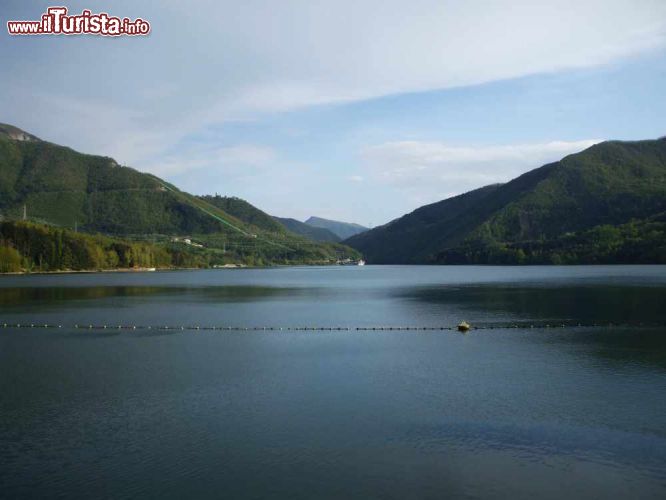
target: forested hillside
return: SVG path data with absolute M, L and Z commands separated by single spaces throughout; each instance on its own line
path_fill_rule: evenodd
M 15 127 L 0 124 L 0 218 L 7 220 L 26 220 L 62 229 L 67 228 L 90 234 L 101 233 L 140 241 L 164 243 L 176 238 L 181 242 L 195 238 L 202 243 L 187 250 L 208 253 L 201 261 L 221 263 L 232 261 L 253 265 L 307 263 L 333 263 L 340 259 L 359 257 L 358 252 L 346 246 L 316 243 L 290 232 L 271 217 L 243 200 L 218 196 L 196 197 L 152 175 L 141 173 L 131 168 L 119 165 L 111 158 L 79 153 L 69 148 L 46 142 Z
M 27 222 L 6 222 L 0 222 L 0 272 L 75 270 L 103 270 L 123 268 L 158 268 L 185 267 L 202 267 L 208 264 L 205 258 L 190 252 L 172 247 L 144 242 L 135 242 L 98 235 L 89 235 Z
M 272 217 L 244 200 L 236 197 L 229 197 L 216 195 L 212 197 L 211 195 L 198 197 L 204 201 L 224 211 L 245 223 L 266 231 L 278 233 L 284 233 L 286 228 Z
M 311 216 L 304 223 L 313 227 L 322 228 L 328 230 L 343 240 L 357 234 L 367 231 L 368 228 L 355 223 L 350 223 L 327 219 L 319 217 Z
M 275 220 L 292 232 L 314 241 L 327 242 L 338 242 L 342 240 L 338 236 L 327 229 L 318 227 L 311 226 L 305 223 L 292 218 L 286 218 L 274 217 Z
M 421 208 L 385 225 L 344 241 L 365 254 L 370 263 L 417 263 L 440 262 L 472 263 L 497 262 L 502 248 L 520 250 L 531 257 L 526 261 L 558 262 L 565 253 L 567 262 L 592 262 L 595 249 L 594 238 L 610 230 L 619 238 L 627 238 L 646 229 L 653 244 L 658 244 L 659 232 L 655 233 L 650 229 L 666 209 L 666 139 L 629 142 L 611 141 L 598 144 L 584 151 L 531 171 L 503 185 L 489 186 Z M 642 256 L 633 251 L 622 255 L 605 253 L 596 260 L 627 262 L 659 259 L 651 252 Z M 586 250 L 565 252 L 562 246 L 582 238 Z M 622 247 L 643 248 L 634 240 L 622 243 Z

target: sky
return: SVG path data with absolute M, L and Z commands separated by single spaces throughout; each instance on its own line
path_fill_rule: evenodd
M 435 1 L 431 0 L 307 0 L 88 1 L 58 2 L 76 14 L 85 9 L 149 21 L 152 29 L 147 37 L 51 36 L 0 36 L 0 122 L 13 124 L 46 140 L 89 153 L 111 156 L 122 164 L 159 175 L 191 193 L 239 196 L 274 215 L 304 219 L 312 215 L 376 226 L 424 205 L 492 183 L 504 181 L 607 139 L 637 140 L 666 136 L 666 0 Z M 7 20 L 38 20 L 52 2 L 3 0 L 0 14 Z

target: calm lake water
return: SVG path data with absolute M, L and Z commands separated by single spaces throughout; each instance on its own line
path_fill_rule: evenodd
M 625 326 L 474 330 L 466 336 L 452 331 L 400 332 L 186 332 L 75 330 L 73 324 L 108 324 L 232 326 L 451 326 L 464 319 L 476 325 L 556 322 L 666 324 L 666 266 L 572 267 L 438 267 L 369 266 L 363 267 L 293 268 L 0 277 L 0 323 L 56 323 L 64 328 L 44 330 L 0 328 L 0 498 L 214 497 L 219 498 L 666 498 L 666 328 L 662 326 Z

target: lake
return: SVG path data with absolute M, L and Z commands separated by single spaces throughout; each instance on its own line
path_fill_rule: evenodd
M 0 490 L 1 498 L 197 497 L 254 498 L 666 498 L 666 266 L 477 267 L 365 266 L 183 271 L 166 272 L 11 276 L 0 276 Z M 350 327 L 348 331 L 109 330 L 73 328 L 87 324 L 186 327 Z M 461 334 L 455 331 L 359 331 L 354 328 L 385 326 L 452 327 L 462 320 L 484 328 Z M 59 329 L 2 328 L 3 323 L 62 325 Z

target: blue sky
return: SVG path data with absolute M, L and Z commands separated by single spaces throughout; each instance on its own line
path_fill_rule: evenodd
M 153 32 L 146 38 L 112 39 L 91 36 L 11 37 L 5 33 L 1 38 L 0 121 L 12 123 L 43 138 L 84 151 L 112 156 L 122 163 L 160 175 L 189 191 L 240 196 L 275 215 L 303 218 L 314 215 L 377 225 L 428 203 L 493 182 L 501 182 L 602 140 L 656 138 L 666 133 L 666 2 L 645 0 L 518 2 L 374 1 L 348 2 L 258 1 L 242 2 L 174 2 L 91 1 L 66 3 L 72 13 L 85 9 L 150 20 Z M 3 15 L 8 19 L 38 19 L 50 2 L 9 2 L 3 3 Z

